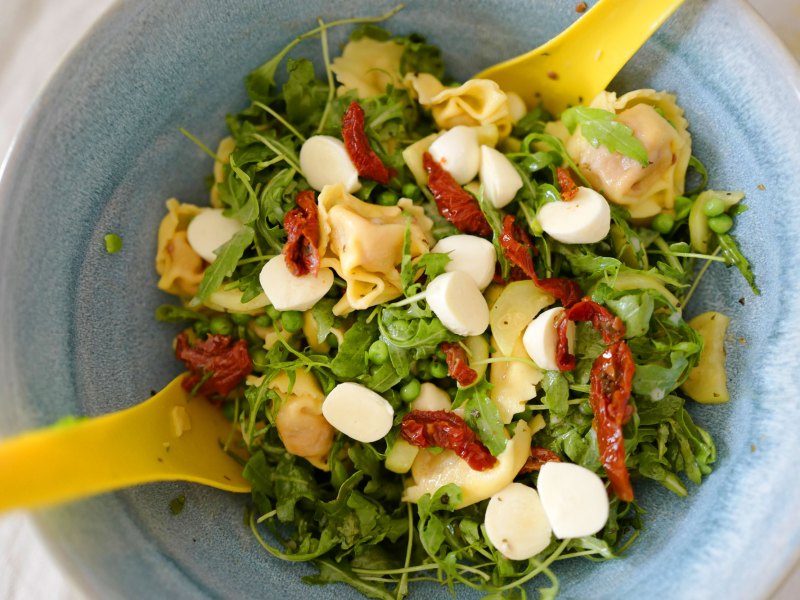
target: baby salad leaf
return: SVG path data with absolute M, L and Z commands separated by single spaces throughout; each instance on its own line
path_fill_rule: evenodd
M 755 276 L 748 261 L 742 253 L 735 239 L 729 234 L 719 234 L 717 237 L 722 254 L 729 264 L 736 266 L 750 286 L 754 294 L 760 295 L 760 290 L 755 281 Z
M 208 321 L 208 316 L 185 307 L 167 304 L 159 306 L 156 310 L 156 320 L 169 323 L 178 323 L 186 321 L 200 321 L 204 322 Z
M 368 321 L 367 312 L 361 312 L 352 327 L 346 332 L 335 357 L 331 363 L 331 368 L 334 375 L 343 380 L 355 379 L 367 371 L 367 365 L 366 354 L 371 344 L 378 336 L 378 327 L 375 320 Z
M 497 406 L 492 400 L 489 395 L 492 384 L 483 381 L 467 389 L 468 397 L 464 405 L 465 411 L 465 420 L 469 426 L 477 432 L 479 438 L 494 456 L 498 455 L 506 448 L 507 436 Z
M 284 99 L 286 107 L 286 115 L 289 121 L 300 129 L 307 129 L 311 123 L 315 128 L 321 117 L 328 95 L 328 85 L 316 79 L 313 65 L 308 59 L 301 59 L 297 60 L 289 59 L 286 66 L 288 78 L 282 89 Z
M 331 560 L 318 560 L 314 561 L 320 572 L 316 575 L 302 577 L 305 583 L 313 585 L 325 585 L 331 583 L 344 583 L 352 587 L 367 597 L 379 600 L 396 600 L 395 595 L 387 590 L 384 584 L 366 581 L 354 573 L 345 562 L 338 563 Z
M 195 298 L 201 302 L 209 297 L 211 293 L 218 289 L 225 278 L 232 274 L 245 251 L 253 241 L 254 231 L 252 227 L 245 226 L 228 241 L 215 251 L 217 258 L 206 270 Z
M 563 112 L 561 118 L 563 123 L 570 133 L 574 133 L 575 129 L 580 126 L 583 137 L 596 149 L 602 143 L 610 152 L 617 152 L 637 161 L 645 168 L 650 162 L 645 147 L 634 135 L 631 129 L 616 119 L 616 114 L 606 110 L 581 106 L 574 106 Z

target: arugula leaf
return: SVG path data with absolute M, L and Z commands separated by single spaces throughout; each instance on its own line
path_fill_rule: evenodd
M 510 263 L 500 243 L 503 230 L 502 218 L 501 214 L 485 197 L 483 191 L 483 186 L 481 186 L 477 198 L 479 205 L 491 228 L 493 233 L 492 242 L 495 248 L 497 259 L 500 266 L 501 276 L 504 280 L 508 277 L 510 270 Z
M 324 585 L 332 583 L 343 583 L 349 585 L 367 597 L 379 600 L 396 600 L 395 595 L 387 590 L 385 585 L 377 582 L 366 581 L 357 575 L 344 563 L 319 558 L 315 563 L 320 572 L 316 575 L 302 577 L 305 583 L 313 585 Z
M 689 361 L 683 352 L 672 352 L 670 355 L 671 367 L 666 367 L 654 364 L 637 365 L 633 380 L 633 392 L 639 395 L 645 396 L 655 400 L 659 400 L 675 389 L 688 374 Z
M 328 97 L 328 85 L 315 78 L 313 63 L 306 59 L 289 59 L 286 66 L 288 77 L 282 88 L 282 92 L 286 108 L 286 116 L 289 121 L 301 130 L 306 129 L 310 126 L 316 127 L 320 119 Z
M 349 380 L 354 379 L 368 371 L 366 355 L 371 344 L 378 336 L 378 328 L 375 320 L 369 321 L 366 313 L 361 312 L 356 321 L 346 332 L 335 357 L 331 363 L 332 373 L 341 380 Z
M 655 301 L 650 293 L 643 291 L 642 293 L 634 294 L 627 294 L 615 299 L 606 299 L 605 303 L 617 316 L 621 318 L 625 326 L 625 338 L 637 337 L 645 334 L 649 330 L 651 318 L 655 307 Z
M 236 165 L 233 154 L 229 157 L 230 169 L 239 180 L 246 191 L 244 202 L 236 206 L 231 206 L 226 213 L 227 217 L 238 220 L 242 223 L 246 225 L 254 221 L 258 218 L 259 210 L 259 205 L 257 196 L 251 184 L 252 180 L 251 176 L 246 173 Z
M 217 258 L 206 270 L 195 298 L 201 302 L 209 297 L 211 293 L 217 290 L 225 278 L 232 274 L 244 253 L 253 241 L 254 231 L 252 227 L 245 226 L 228 241 L 215 251 Z
M 158 307 L 155 314 L 157 320 L 162 322 L 173 323 L 177 323 L 187 321 L 198 321 L 207 322 L 209 318 L 205 315 L 189 308 L 169 304 L 165 304 Z
M 634 135 L 630 128 L 618 121 L 615 113 L 601 109 L 578 106 L 574 106 L 564 111 L 561 116 L 561 120 L 571 134 L 580 126 L 582 135 L 595 149 L 602 143 L 610 152 L 617 152 L 635 160 L 645 167 L 649 165 L 649 159 L 645 147 Z
M 560 417 L 566 416 L 569 409 L 568 401 L 569 393 L 569 387 L 568 382 L 564 376 L 558 371 L 546 371 L 542 380 L 542 387 L 545 392 L 542 402 L 546 405 L 551 413 Z
M 749 285 L 754 294 L 760 295 L 760 290 L 755 281 L 755 276 L 748 261 L 740 250 L 734 237 L 729 234 L 718 234 L 717 238 L 723 257 L 727 260 L 730 265 L 736 266 Z
M 489 391 L 493 386 L 484 380 L 479 383 L 467 389 L 468 397 L 464 405 L 465 411 L 465 420 L 469 426 L 477 432 L 480 440 L 489 450 L 493 456 L 498 456 L 505 448 L 508 440 L 503 422 L 496 404 L 489 396 Z
M 317 325 L 317 342 L 321 343 L 325 341 L 335 323 L 335 317 L 333 314 L 333 307 L 337 301 L 331 298 L 324 298 L 317 302 L 312 309 L 312 315 Z
M 396 40 L 404 43 L 406 47 L 401 57 L 401 74 L 412 73 L 429 73 L 442 80 L 444 74 L 444 64 L 441 51 L 437 46 L 426 43 L 426 38 L 418 34 L 412 34 L 404 38 L 396 38 Z

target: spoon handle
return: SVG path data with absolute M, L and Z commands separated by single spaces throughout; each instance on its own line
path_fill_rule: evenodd
M 685 0 L 599 0 L 589 11 L 561 33 L 533 51 L 488 68 L 474 77 L 493 79 L 507 92 L 517 92 L 531 107 L 541 103 L 556 117 L 569 106 L 588 103 L 605 88 L 633 55 Z

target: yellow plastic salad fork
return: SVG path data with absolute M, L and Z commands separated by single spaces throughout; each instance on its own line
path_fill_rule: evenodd
M 543 103 L 546 109 L 556 116 L 570 106 L 589 103 L 599 92 L 604 90 L 631 57 L 685 0 L 599 0 L 590 10 L 567 29 L 546 43 L 530 52 L 490 67 L 474 76 L 496 81 L 504 91 L 518 93 L 530 107 Z
M 219 409 L 201 397 L 192 397 L 180 386 L 184 376 L 179 376 L 152 398 L 131 408 L 103 416 L 61 424 L 15 437 L 0 443 L 0 511 L 16 508 L 36 508 L 143 483 L 168 480 L 181 480 L 199 483 L 233 492 L 249 492 L 251 484 L 242 477 L 242 465 L 222 449 L 231 432 L 231 424 Z

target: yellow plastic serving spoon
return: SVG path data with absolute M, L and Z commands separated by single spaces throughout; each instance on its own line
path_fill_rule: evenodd
M 547 110 L 556 116 L 570 106 L 589 102 L 606 87 L 632 56 L 675 10 L 682 4 L 684 0 L 599 0 L 589 11 L 559 35 L 532 51 L 486 69 L 474 77 L 495 80 L 504 91 L 518 93 L 530 107 L 542 102 Z
M 190 397 L 181 386 L 183 375 L 176 378 L 157 394 L 141 404 L 115 413 L 26 433 L 0 443 L 0 511 L 16 508 L 33 508 L 67 501 L 143 483 L 170 480 L 181 480 L 199 483 L 233 492 L 249 492 L 251 484 L 242 477 L 242 466 L 221 448 L 231 433 L 231 423 L 225 419 L 221 411 L 201 397 Z

